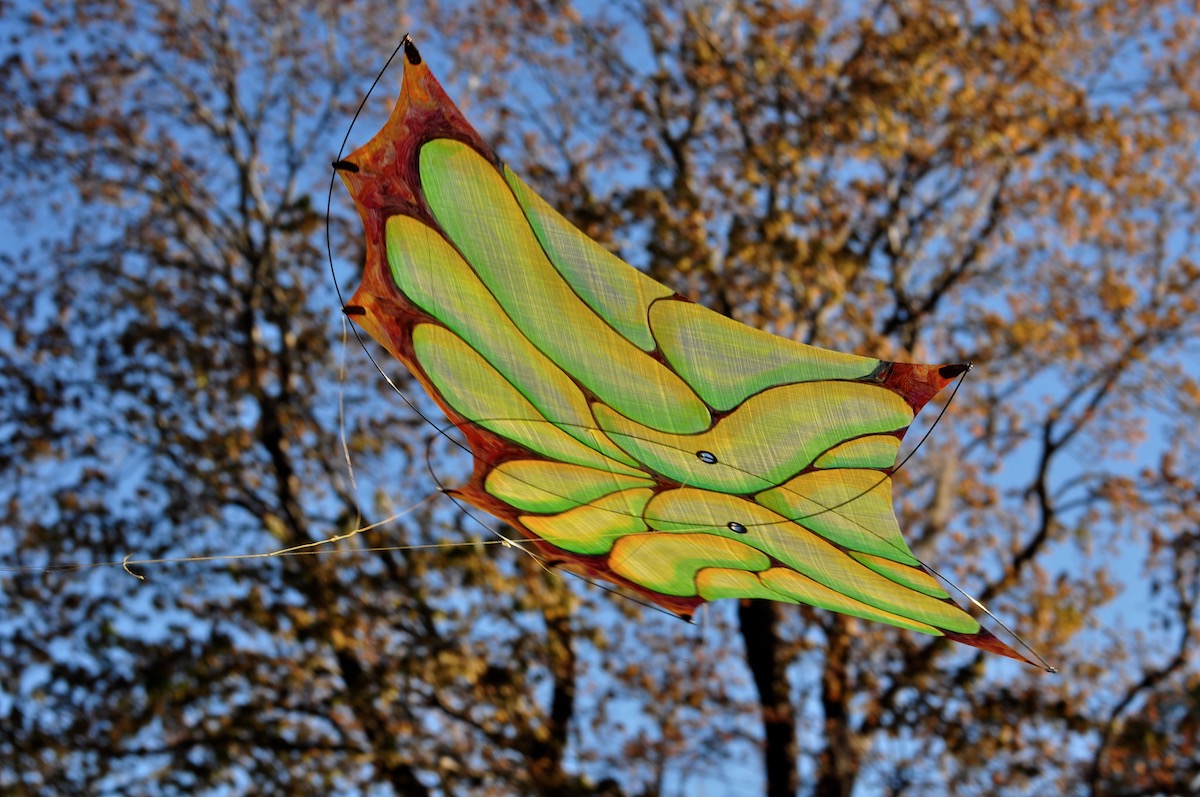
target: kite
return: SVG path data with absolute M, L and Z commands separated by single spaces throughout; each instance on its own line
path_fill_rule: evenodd
M 401 96 L 381 132 L 336 165 L 366 228 L 366 259 L 362 281 L 343 311 L 406 366 L 468 440 L 476 463 L 469 482 L 451 493 L 519 530 L 545 563 L 623 587 L 686 619 L 705 601 L 734 597 L 806 604 L 957 641 L 1028 662 L 958 605 L 903 541 L 892 503 L 891 478 L 902 437 L 923 405 L 970 366 L 893 363 L 812 347 L 743 325 L 686 299 L 620 260 L 558 214 L 496 156 L 446 94 L 407 38 Z

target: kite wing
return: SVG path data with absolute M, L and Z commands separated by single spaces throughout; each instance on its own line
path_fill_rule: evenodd
M 366 271 L 345 312 L 407 367 L 465 435 L 476 457 L 472 480 L 456 494 L 524 533 L 546 561 L 623 586 L 686 618 L 703 602 L 720 598 L 753 598 L 808 604 L 957 641 L 1024 660 L 956 604 L 903 540 L 892 506 L 891 477 L 902 437 L 921 407 L 968 366 L 903 364 L 826 351 L 755 330 L 688 301 L 615 257 L 566 221 L 503 164 L 461 115 L 408 41 L 402 95 L 381 133 L 337 165 L 362 217 L 366 234 Z

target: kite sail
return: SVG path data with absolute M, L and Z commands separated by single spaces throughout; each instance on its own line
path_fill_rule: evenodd
M 453 494 L 518 529 L 543 561 L 624 587 L 685 618 L 706 600 L 742 598 L 802 603 L 950 639 L 1026 661 L 956 604 L 902 538 L 892 504 L 891 478 L 902 437 L 919 410 L 968 366 L 905 364 L 827 351 L 755 330 L 689 301 L 623 262 L 570 224 L 502 163 L 447 96 L 408 40 L 400 100 L 380 133 L 336 165 L 361 215 L 366 233 L 366 272 L 344 311 L 409 369 L 465 436 L 476 459 L 471 481 Z

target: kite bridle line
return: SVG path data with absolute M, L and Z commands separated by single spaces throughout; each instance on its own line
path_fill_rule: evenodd
M 346 301 L 337 278 L 332 256 L 331 227 L 331 210 L 333 190 L 336 183 L 338 170 L 359 171 L 357 166 L 342 159 L 353 128 L 371 95 L 397 55 L 402 50 L 413 46 L 410 34 L 405 34 L 375 78 L 355 112 L 338 151 L 337 157 L 332 164 L 333 169 L 327 196 L 327 205 L 325 217 L 325 234 L 328 263 L 341 310 L 344 318 L 347 313 Z M 471 454 L 470 449 L 443 432 L 395 383 L 374 358 L 356 325 L 351 327 L 357 341 L 376 370 L 417 416 L 424 422 L 441 433 L 447 440 Z

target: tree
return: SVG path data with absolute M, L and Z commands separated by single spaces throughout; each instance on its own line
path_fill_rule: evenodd
M 686 295 L 747 322 L 812 343 L 896 359 L 977 363 L 944 423 L 898 476 L 899 514 L 915 549 L 995 610 L 1064 670 L 1058 678 L 912 635 L 820 611 L 769 604 L 715 605 L 697 629 L 541 569 L 439 498 L 425 465 L 450 482 L 462 464 L 436 433 L 350 348 L 344 379 L 320 222 L 329 160 L 367 80 L 410 22 L 385 3 L 336 4 L 305 12 L 283 3 L 180 4 L 165 1 L 82 5 L 70 15 L 18 7 L 3 69 L 4 201 L 15 213 L 3 258 L 0 459 L 6 565 L 0 629 L 0 790 L 9 793 L 134 793 L 655 794 L 743 787 L 747 759 L 769 795 L 879 793 L 1183 793 L 1195 788 L 1197 555 L 1200 386 L 1187 366 L 1200 340 L 1197 192 L 1198 31 L 1188 3 L 863 3 L 626 2 L 595 14 L 560 1 L 429 6 L 411 24 L 424 53 L 514 168 L 585 230 Z M 340 543 L 338 554 L 138 566 L 143 583 L 113 567 L 57 571 L 58 564 L 266 552 L 342 534 L 408 508 L 406 517 Z M 335 194 L 333 237 L 342 281 L 353 285 L 357 228 Z M 357 481 L 351 482 L 340 448 L 339 401 Z M 390 89 L 371 100 L 377 120 Z

